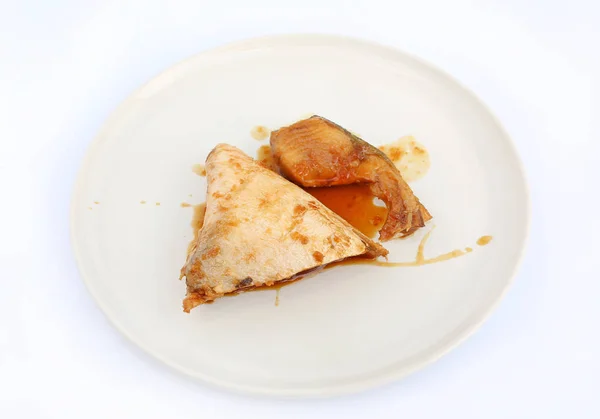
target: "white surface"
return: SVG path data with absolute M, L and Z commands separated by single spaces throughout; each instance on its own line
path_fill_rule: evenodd
M 165 71 L 133 94 L 110 117 L 91 147 L 76 186 L 72 206 L 73 243 L 81 272 L 91 292 L 113 323 L 142 349 L 180 371 L 204 381 L 238 391 L 281 396 L 329 396 L 362 390 L 403 376 L 439 358 L 479 326 L 504 293 L 520 261 L 528 228 L 529 205 L 523 171 L 509 138 L 484 106 L 452 79 L 414 58 L 378 45 L 339 37 L 306 35 L 270 37 L 240 42 L 195 56 Z M 435 224 L 436 229 L 426 247 L 426 258 L 471 246 L 477 250 L 462 258 L 415 268 L 385 268 L 364 265 L 332 269 L 282 290 L 279 307 L 273 304 L 276 291 L 245 294 L 196 308 L 189 316 L 181 311 L 185 285 L 176 280 L 191 236 L 192 208 L 180 208 L 180 202 L 205 202 L 206 182 L 190 170 L 195 163 L 202 162 L 217 142 L 225 141 L 254 156 L 260 144 L 249 135 L 252 127 L 259 124 L 276 129 L 310 112 L 326 116 L 380 146 L 411 133 L 426 145 L 434 165 L 425 178 L 412 187 L 435 217 L 428 227 L 411 238 L 386 243 L 392 261 L 413 261 L 421 236 Z M 482 235 L 493 235 L 493 242 L 483 249 L 474 243 Z
M 0 163 L 3 204 L 0 277 L 0 416 L 14 418 L 176 417 L 315 418 L 325 417 L 496 418 L 517 417 L 597 418 L 600 414 L 597 397 L 600 386 L 600 340 L 598 331 L 600 278 L 597 238 L 600 233 L 597 191 L 599 146 L 598 109 L 600 63 L 597 51 L 599 10 L 596 2 L 503 1 L 465 2 L 358 2 L 354 9 L 340 2 L 304 1 L 285 10 L 279 2 L 254 1 L 251 7 L 228 9 L 236 2 L 73 2 L 13 2 L 1 12 L 0 121 Z M 285 402 L 236 396 L 208 389 L 162 367 L 124 340 L 93 304 L 77 273 L 68 241 L 68 209 L 74 178 L 86 148 L 109 113 L 134 89 L 178 60 L 226 41 L 285 31 L 317 31 L 359 36 L 393 45 L 420 56 L 443 68 L 475 91 L 501 119 L 518 146 L 527 169 L 533 197 L 533 222 L 528 254 L 516 282 L 489 321 L 475 335 L 439 362 L 399 383 L 359 395 L 324 401 Z

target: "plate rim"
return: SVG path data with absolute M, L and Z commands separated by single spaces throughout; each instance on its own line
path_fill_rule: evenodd
M 294 33 L 290 34 L 278 34 L 241 39 L 203 50 L 176 62 L 154 76 L 133 91 L 112 110 L 90 142 L 77 172 L 71 196 L 69 215 L 69 230 L 70 242 L 79 275 L 91 297 L 112 325 L 127 341 L 178 373 L 193 380 L 219 389 L 231 391 L 236 393 L 285 398 L 324 398 L 356 393 L 395 382 L 435 362 L 454 349 L 475 333 L 497 308 L 514 282 L 523 263 L 530 238 L 531 228 L 531 196 L 527 173 L 514 141 L 497 116 L 474 92 L 453 76 L 432 63 L 402 49 L 366 39 L 350 36 L 321 33 Z M 241 52 L 254 45 L 305 41 L 322 41 L 325 45 L 336 46 L 344 44 L 359 46 L 381 51 L 411 60 L 451 82 L 487 113 L 502 135 L 516 163 L 515 169 L 521 179 L 525 200 L 522 206 L 525 215 L 523 236 L 516 262 L 503 288 L 493 302 L 482 310 L 478 319 L 460 330 L 450 342 L 425 358 L 404 368 L 394 369 L 369 377 L 346 383 L 319 387 L 281 388 L 247 385 L 219 379 L 205 374 L 192 374 L 183 367 L 164 358 L 158 353 L 140 343 L 123 328 L 119 321 L 96 295 L 92 284 L 85 270 L 76 239 L 76 203 L 84 185 L 84 178 L 97 147 L 101 144 L 104 133 L 109 129 L 146 87 L 173 72 L 179 71 L 186 66 L 204 57 L 229 51 L 233 53 Z

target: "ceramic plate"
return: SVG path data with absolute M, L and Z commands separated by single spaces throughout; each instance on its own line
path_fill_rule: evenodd
M 392 49 L 361 41 L 328 36 L 279 36 L 242 42 L 199 54 L 169 69 L 132 94 L 111 116 L 90 148 L 77 182 L 72 203 L 72 241 L 81 274 L 93 297 L 114 325 L 136 345 L 175 369 L 205 382 L 236 391 L 285 396 L 323 396 L 353 392 L 395 380 L 439 358 L 475 330 L 501 298 L 513 278 L 522 253 L 528 227 L 528 197 L 522 168 L 510 139 L 486 107 L 453 79 L 422 61 Z M 406 135 L 412 135 L 430 152 L 431 168 L 424 177 L 410 185 L 435 219 L 411 238 L 389 242 L 390 261 L 413 261 L 419 242 L 432 225 L 436 226 L 424 250 L 427 258 L 469 247 L 474 251 L 445 262 L 416 267 L 340 266 L 282 289 L 277 307 L 273 290 L 248 293 L 199 307 L 186 315 L 181 307 L 186 285 L 178 279 L 192 233 L 193 207 L 181 207 L 182 203 L 198 204 L 205 200 L 206 179 L 193 173 L 192 166 L 203 161 L 217 142 L 231 143 L 253 156 L 263 143 L 251 137 L 252 128 L 259 125 L 274 129 L 309 115 L 320 114 L 355 132 L 374 145 L 386 144 Z M 476 241 L 485 234 L 494 237 L 487 246 L 477 246 Z

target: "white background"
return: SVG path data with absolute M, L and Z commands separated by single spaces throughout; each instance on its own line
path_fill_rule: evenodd
M 122 418 L 137 416 L 149 418 L 303 418 L 562 418 L 600 418 L 600 241 L 600 6 L 594 0 L 379 1 L 303 0 L 285 5 L 286 1 L 159 1 L 32 0 L 0 2 L 0 370 L 0 418 Z M 68 208 L 74 179 L 85 150 L 106 117 L 130 92 L 167 67 L 192 54 L 223 43 L 255 36 L 293 32 L 313 32 L 343 34 L 370 39 L 411 52 L 443 68 L 476 92 L 500 118 L 516 142 L 527 169 L 533 204 L 533 221 L 527 256 L 514 285 L 496 312 L 473 337 L 438 362 L 398 383 L 357 395 L 328 400 L 298 401 L 270 400 L 229 394 L 205 387 L 168 369 L 133 347 L 111 327 L 91 299 L 78 276 L 69 245 Z

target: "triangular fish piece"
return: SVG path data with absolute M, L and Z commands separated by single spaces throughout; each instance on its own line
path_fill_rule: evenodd
M 218 144 L 205 160 L 208 185 L 204 222 L 196 241 L 192 246 L 186 263 L 182 270 L 182 276 L 186 277 L 187 295 L 184 301 L 184 311 L 188 312 L 197 305 L 212 301 L 224 295 L 262 286 L 269 286 L 331 262 L 357 256 L 373 258 L 387 255 L 387 250 L 361 233 L 302 189 L 275 173 L 267 169 L 235 147 L 225 144 Z

